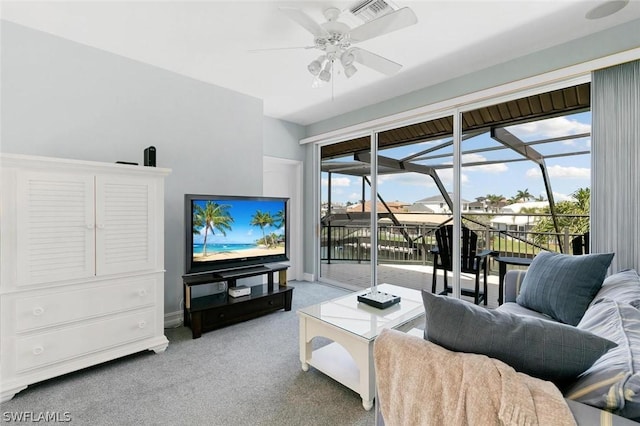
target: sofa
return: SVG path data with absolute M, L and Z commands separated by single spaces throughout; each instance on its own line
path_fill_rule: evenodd
M 635 270 L 624 270 L 605 277 L 613 254 L 596 254 L 573 256 L 542 252 L 536 257 L 527 271 L 508 271 L 505 277 L 502 305 L 495 309 L 487 309 L 459 299 L 423 292 L 426 318 L 425 329 L 419 334 L 385 330 L 376 339 L 374 354 L 377 380 L 376 421 L 377 425 L 416 424 L 526 424 L 637 425 L 640 417 L 640 277 Z

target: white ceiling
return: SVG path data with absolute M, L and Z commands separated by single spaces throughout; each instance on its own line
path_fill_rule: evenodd
M 470 0 L 464 1 L 448 0 L 392 1 L 395 6 L 412 8 L 419 18 L 416 25 L 358 44 L 363 48 L 404 65 L 398 74 L 388 77 L 360 65 L 356 74 L 349 80 L 342 74 L 333 76 L 332 83 L 320 88 L 311 89 L 312 77 L 306 69 L 308 63 L 320 55 L 316 49 L 275 50 L 250 52 L 254 49 L 306 46 L 313 45 L 313 36 L 284 15 L 278 8 L 284 6 L 301 8 L 318 22 L 323 22 L 322 11 L 330 5 L 345 10 L 358 1 L 236 1 L 159 2 L 153 1 L 123 2 L 107 1 L 45 2 L 3 1 L 0 12 L 3 19 L 53 34 L 252 96 L 263 99 L 265 115 L 305 125 L 335 116 L 558 44 L 640 18 L 640 0 L 633 0 L 619 13 L 597 20 L 586 20 L 585 13 L 603 1 L 565 0 Z M 356 17 L 343 15 L 344 22 L 353 26 L 358 24 Z

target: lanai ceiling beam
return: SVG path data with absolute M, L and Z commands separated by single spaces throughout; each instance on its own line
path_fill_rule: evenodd
M 514 162 L 530 161 L 529 159 L 523 158 L 514 158 L 516 159 L 492 160 L 487 160 L 479 162 L 462 163 L 460 167 L 467 167 L 488 165 L 495 164 L 501 164 L 505 163 Z M 584 155 L 590 154 L 590 151 L 578 151 L 580 152 L 566 153 L 548 155 L 544 156 L 544 159 L 552 158 L 556 158 L 569 156 Z M 449 169 L 454 166 L 451 164 L 442 164 L 444 165 L 429 166 L 437 170 L 444 169 Z
M 417 158 L 430 153 L 452 145 L 453 141 L 452 139 L 435 146 L 422 151 L 403 158 L 398 161 L 406 162 Z M 485 132 L 485 130 L 480 131 L 472 132 L 463 135 L 462 139 L 463 141 L 474 137 Z M 428 140 L 423 141 L 427 142 Z
M 526 144 L 530 146 L 535 145 L 556 142 L 573 139 L 577 139 L 590 136 L 590 133 L 579 134 L 566 136 L 546 139 L 528 142 Z M 509 147 L 502 145 L 499 146 L 487 147 L 464 151 L 461 153 L 462 155 L 476 153 L 481 153 L 491 151 L 496 151 L 510 149 Z M 411 159 L 415 161 L 422 161 L 440 158 L 452 157 L 452 153 L 448 153 L 444 154 L 440 154 L 432 156 L 413 156 Z M 575 153 L 567 153 L 566 156 L 582 154 L 584 152 L 577 152 Z M 550 158 L 554 155 L 546 155 L 545 158 Z M 587 151 L 585 152 L 589 153 L 591 152 Z M 419 154 L 423 155 L 423 153 Z
M 430 176 L 433 180 L 448 206 L 451 211 L 453 211 L 453 204 L 444 185 L 437 174 L 436 170 L 432 167 L 408 162 L 404 162 L 391 158 L 382 156 L 378 156 L 378 165 L 399 170 L 424 174 Z M 371 162 L 371 153 L 361 153 L 354 156 L 356 160 L 369 163 Z
M 491 133 L 492 138 L 539 165 L 542 175 L 549 203 L 550 211 L 556 233 L 558 246 L 561 252 L 564 252 L 561 239 L 559 226 L 555 209 L 555 205 L 550 179 L 547 172 L 547 168 L 544 160 L 544 156 L 518 138 L 518 137 L 507 130 L 503 128 L 492 128 Z

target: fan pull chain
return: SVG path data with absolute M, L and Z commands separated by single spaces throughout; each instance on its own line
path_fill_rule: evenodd
M 334 60 L 332 60 L 331 63 L 331 76 L 332 74 L 331 83 L 331 100 L 333 103 L 334 99 L 334 90 L 335 78 L 334 69 L 333 64 L 334 66 Z

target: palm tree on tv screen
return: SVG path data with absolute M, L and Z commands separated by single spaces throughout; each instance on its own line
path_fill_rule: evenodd
M 274 218 L 274 222 L 273 226 L 278 229 L 282 228 L 285 224 L 285 215 L 284 210 L 280 210 L 275 214 Z M 273 241 L 275 245 L 280 240 L 278 239 L 283 239 L 284 235 L 284 233 L 282 233 L 274 238 Z
M 267 226 L 274 226 L 274 219 L 270 213 L 257 210 L 255 214 L 252 217 L 250 224 L 252 226 L 256 226 L 260 227 L 261 231 L 262 231 L 263 239 L 262 239 L 265 244 L 269 245 L 264 229 Z
M 194 233 L 199 232 L 200 229 L 204 228 L 203 252 L 203 256 L 207 256 L 207 239 L 209 231 L 214 235 L 216 230 L 225 237 L 226 235 L 226 231 L 232 229 L 231 225 L 234 221 L 229 212 L 229 205 L 221 205 L 211 201 L 207 201 L 204 206 L 198 205 L 195 206 L 193 222 L 194 224 Z M 199 228 L 195 229 L 197 225 Z
M 284 225 L 285 221 L 285 219 L 284 210 L 280 210 L 275 214 L 274 218 L 274 222 L 273 226 L 276 228 L 280 228 Z

